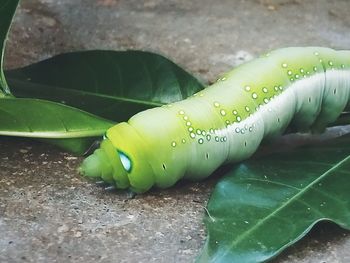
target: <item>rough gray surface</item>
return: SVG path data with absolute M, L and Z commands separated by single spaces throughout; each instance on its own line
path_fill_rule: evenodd
M 205 80 L 211 82 L 221 73 L 242 62 L 270 49 L 286 46 L 319 45 L 337 48 L 350 48 L 350 3 L 346 0 L 315 0 L 311 1 L 291 0 L 223 0 L 219 1 L 199 0 L 140 1 L 136 0 L 24 0 L 17 13 L 10 37 L 6 60 L 7 68 L 25 65 L 62 52 L 86 49 L 136 49 L 151 50 L 164 54 Z M 129 200 L 127 193 L 110 193 L 80 177 L 76 172 L 81 159 L 62 152 L 53 147 L 32 141 L 1 137 L 0 142 L 0 262 L 192 262 L 204 242 L 205 234 L 201 221 L 204 214 L 204 207 L 214 184 L 214 178 L 202 183 L 186 184 L 164 191 L 155 191 Z M 350 262 L 350 236 L 348 232 L 328 224 L 317 227 L 308 237 L 276 259 L 275 262 Z

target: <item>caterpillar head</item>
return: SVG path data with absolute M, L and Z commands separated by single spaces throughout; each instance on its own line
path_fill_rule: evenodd
M 106 135 L 99 148 L 91 155 L 84 160 L 80 168 L 80 172 L 85 176 L 103 180 L 119 189 L 125 189 L 129 188 L 136 193 L 144 192 L 150 189 L 154 183 L 153 172 L 151 167 L 147 160 L 147 155 L 142 140 L 132 127 L 127 123 L 121 123 L 111 128 L 107 131 Z

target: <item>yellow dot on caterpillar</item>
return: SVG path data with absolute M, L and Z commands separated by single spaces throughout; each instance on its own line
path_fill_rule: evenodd
M 320 54 L 318 52 L 314 52 L 314 55 L 318 56 Z
M 217 135 L 215 138 L 216 143 L 217 142 L 219 142 L 219 137 Z
M 209 142 L 211 139 L 211 135 L 208 134 L 206 137 L 206 138 Z
M 195 133 L 191 132 L 190 135 L 191 138 L 195 138 L 196 137 Z
M 268 89 L 265 87 L 263 87 L 262 90 L 265 94 L 266 93 L 268 92 Z
M 235 110 L 233 110 L 233 114 L 236 115 L 239 113 Z
M 267 104 L 269 100 L 266 98 L 264 98 L 264 102 Z
M 304 73 L 304 69 L 302 67 L 300 70 L 301 73 Z
M 237 127 L 235 130 L 236 133 L 239 133 L 240 131 L 241 130 Z
M 227 78 L 226 77 L 222 77 L 221 80 L 221 81 L 225 81 Z
M 245 130 L 243 129 L 241 129 L 241 134 L 245 134 Z
M 231 123 L 229 122 L 231 121 L 227 120 L 224 122 L 228 125 Z
M 287 68 L 289 66 L 285 63 L 283 63 L 282 66 L 283 68 Z
M 204 141 L 201 137 L 199 140 L 198 138 L 198 143 L 201 144 L 203 144 Z
M 206 132 L 203 130 L 201 134 L 204 136 L 206 135 Z
M 191 122 L 189 121 L 187 122 L 186 123 L 187 126 L 191 126 Z
M 185 139 L 182 139 L 182 142 L 183 144 L 187 142 L 186 141 Z
M 239 116 L 237 116 L 236 119 L 239 123 L 241 121 L 241 117 Z
M 249 127 L 249 131 L 252 132 L 253 128 L 254 127 Z
M 280 88 L 278 89 L 283 90 L 283 87 L 281 86 L 278 87 Z
M 258 97 L 259 96 L 255 93 L 253 93 L 252 96 L 253 99 L 257 99 Z
M 290 78 L 290 82 L 291 80 L 293 83 L 294 79 L 295 78 Z
M 174 140 L 171 144 L 172 147 L 176 147 L 176 145 L 177 145 L 175 141 Z
M 312 68 L 314 69 L 312 70 L 317 71 L 317 67 L 316 66 Z
M 190 133 L 191 132 L 194 130 L 193 127 L 189 127 L 188 129 Z
M 252 90 L 251 89 L 251 87 L 249 86 L 245 86 L 245 90 L 248 91 Z
M 299 79 L 299 75 L 297 73 L 295 76 L 296 79 Z
M 210 131 L 210 133 L 214 133 L 214 129 L 212 128 L 208 131 Z
M 218 102 L 214 102 L 214 106 L 216 107 L 220 107 L 220 104 Z
M 167 107 L 169 107 L 169 108 L 173 106 L 172 104 L 168 104 Z
M 205 95 L 202 93 L 200 93 L 199 96 L 202 97 Z
M 293 74 L 291 70 L 288 70 L 287 73 L 288 75 L 292 75 Z
M 331 66 L 333 66 L 333 62 L 331 61 L 330 61 L 327 63 Z
M 224 143 L 225 142 L 227 141 L 227 137 L 225 136 L 223 139 Z
M 201 130 L 199 129 L 197 129 L 196 132 L 198 135 L 201 135 Z
M 245 109 L 248 113 L 250 110 L 251 109 L 247 106 L 245 106 Z
M 225 110 L 220 110 L 220 114 L 223 116 L 227 115 L 226 114 Z
M 188 120 L 188 116 L 184 116 L 183 119 L 187 121 Z
M 345 65 L 343 64 L 342 63 L 341 68 L 345 68 Z
M 319 59 L 319 62 L 322 63 L 324 61 L 321 59 Z
M 182 110 L 180 110 L 179 113 L 180 115 L 184 115 L 186 113 Z
M 306 74 L 309 75 L 310 75 L 310 71 L 307 71 Z

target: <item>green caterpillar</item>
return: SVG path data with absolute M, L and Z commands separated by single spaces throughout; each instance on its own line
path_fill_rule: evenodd
M 98 149 L 84 161 L 81 167 L 83 174 L 89 177 L 97 177 L 121 189 L 129 188 L 138 193 L 144 192 L 155 186 L 161 188 L 170 187 L 182 178 L 197 180 L 207 177 L 222 164 L 241 161 L 251 156 L 264 138 L 272 137 L 281 134 L 290 123 L 300 131 L 321 131 L 330 123 L 336 120 L 349 103 L 350 85 L 350 51 L 336 51 L 328 48 L 316 47 L 295 47 L 276 50 L 252 61 L 244 64 L 227 73 L 211 86 L 182 101 L 138 113 L 126 122 L 120 123 L 107 130 L 105 138 Z

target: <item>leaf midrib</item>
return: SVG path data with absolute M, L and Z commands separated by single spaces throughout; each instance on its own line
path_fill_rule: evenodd
M 227 249 L 225 253 L 221 254 L 220 257 L 222 258 L 228 253 L 227 251 L 231 249 L 244 239 L 246 237 L 254 231 L 260 226 L 262 225 L 272 217 L 299 197 L 303 195 L 307 190 L 311 189 L 314 185 L 318 183 L 336 169 L 338 168 L 347 161 L 350 160 L 350 155 L 349 155 L 330 169 L 325 172 L 319 177 L 315 180 L 313 181 L 305 187 L 299 192 L 291 198 L 286 202 L 284 203 L 277 209 L 267 216 L 260 220 L 251 228 L 246 231 L 241 235 L 231 242 L 229 249 Z
M 164 104 L 159 102 L 155 102 L 142 100 L 126 98 L 127 97 L 122 97 L 97 93 L 85 91 L 75 90 L 77 89 L 71 89 L 60 87 L 56 87 L 40 84 L 35 84 L 24 81 L 11 78 L 7 78 L 9 82 L 24 84 L 28 85 L 33 85 L 37 87 L 40 85 L 42 87 L 49 87 L 58 90 L 62 90 L 62 93 L 67 92 L 69 92 L 82 95 L 89 95 L 102 98 L 105 98 L 117 100 L 124 102 L 128 102 L 145 105 L 156 106 L 163 106 Z
M 95 129 L 91 130 L 69 131 L 52 132 L 50 131 L 39 131 L 41 132 L 35 131 L 20 132 L 8 131 L 0 131 L 0 135 L 7 136 L 18 136 L 22 137 L 39 138 L 44 138 L 59 139 L 70 138 L 91 137 L 100 136 L 107 130 L 105 129 Z

